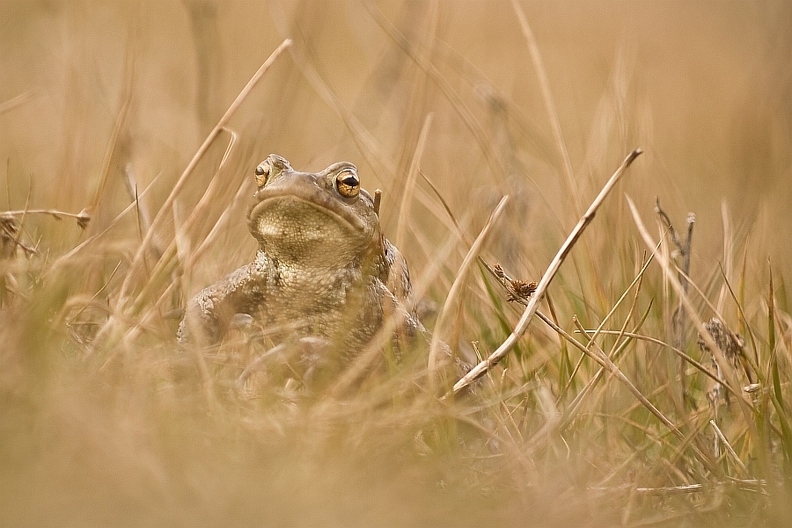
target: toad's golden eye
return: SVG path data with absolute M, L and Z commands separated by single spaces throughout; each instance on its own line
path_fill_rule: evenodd
M 263 162 L 256 167 L 255 171 L 256 181 L 258 186 L 261 187 L 266 184 L 271 168 L 269 163 Z
M 346 198 L 353 198 L 359 195 L 360 189 L 360 181 L 356 172 L 349 170 L 345 170 L 337 174 L 336 179 L 336 186 L 339 193 Z

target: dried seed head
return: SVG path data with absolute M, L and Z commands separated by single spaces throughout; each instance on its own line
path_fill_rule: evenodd
M 710 335 L 729 361 L 736 367 L 739 367 L 740 358 L 744 355 L 745 340 L 738 334 L 732 332 L 720 319 L 714 317 L 704 325 Z M 712 353 L 703 338 L 699 335 L 697 341 L 702 350 Z
M 511 281 L 511 284 L 513 291 L 508 301 L 515 301 L 521 299 L 527 299 L 533 295 L 537 287 L 537 282 L 527 282 L 517 279 Z

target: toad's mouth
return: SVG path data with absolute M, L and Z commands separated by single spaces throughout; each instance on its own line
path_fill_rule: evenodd
M 256 196 L 259 201 L 251 209 L 248 217 L 252 227 L 255 221 L 260 227 L 262 223 L 274 224 L 285 223 L 297 228 L 302 224 L 309 226 L 334 225 L 359 236 L 367 232 L 367 225 L 353 210 L 338 199 L 318 189 L 303 188 L 284 190 L 274 188 L 269 190 L 265 188 L 259 191 Z

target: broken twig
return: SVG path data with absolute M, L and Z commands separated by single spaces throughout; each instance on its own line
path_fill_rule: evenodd
M 538 285 L 534 294 L 520 319 L 512 332 L 502 344 L 487 358 L 474 367 L 453 386 L 452 393 L 457 394 L 487 372 L 507 355 L 527 329 L 530 322 L 537 310 L 538 304 L 566 257 L 585 229 L 592 220 L 604 200 L 634 160 L 642 153 L 641 149 L 634 149 L 625 159 L 621 165 L 611 177 L 574 228 L 554 258 Z

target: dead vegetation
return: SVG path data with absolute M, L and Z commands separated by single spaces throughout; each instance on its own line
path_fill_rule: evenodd
M 789 411 L 792 339 L 789 294 L 790 117 L 789 8 L 785 3 L 734 3 L 740 17 L 711 4 L 670 7 L 613 5 L 500 3 L 388 2 L 233 4 L 192 0 L 157 4 L 4 4 L 0 60 L 11 79 L 0 91 L 0 140 L 6 201 L 0 220 L 0 525 L 298 525 L 777 526 L 791 516 L 792 434 Z M 243 225 L 255 165 L 270 152 L 282 152 L 301 166 L 319 167 L 342 158 L 356 161 L 367 189 L 382 188 L 381 216 L 386 231 L 406 255 L 433 340 L 397 361 L 382 354 L 393 320 L 341 375 L 305 389 L 290 358 L 271 353 L 270 329 L 242 323 L 218 347 L 177 347 L 174 334 L 185 298 L 250 258 L 255 245 Z M 474 368 L 463 378 L 439 367 L 442 341 Z M 680 238 L 671 219 L 692 210 L 688 217 L 686 238 Z M 767 73 L 747 71 L 758 55 Z M 756 151 L 734 148 L 745 143 L 769 145 Z

